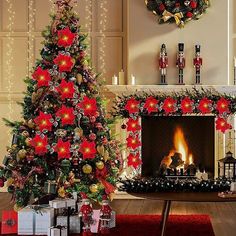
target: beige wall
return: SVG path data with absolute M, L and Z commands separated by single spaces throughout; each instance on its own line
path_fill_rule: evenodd
M 185 84 L 191 84 L 194 82 L 193 75 L 192 60 L 194 53 L 194 44 L 198 43 L 202 45 L 202 55 L 204 62 L 204 67 L 202 71 L 202 84 L 219 85 L 224 85 L 228 83 L 227 72 L 228 68 L 227 59 L 228 56 L 227 51 L 227 15 L 228 11 L 227 6 L 227 0 L 212 0 L 212 6 L 204 16 L 198 21 L 192 21 L 191 23 L 187 24 L 185 28 L 181 30 L 174 25 L 161 25 L 157 24 L 157 20 L 153 14 L 146 9 L 144 2 L 144 0 L 129 0 L 130 4 L 129 9 L 129 73 L 137 76 L 137 84 L 155 84 L 159 83 L 159 74 L 157 70 L 157 61 L 160 45 L 164 42 L 167 46 L 170 63 L 168 71 L 168 84 L 176 84 L 177 72 L 175 65 L 177 43 L 181 42 L 185 42 L 187 64 L 185 72 Z

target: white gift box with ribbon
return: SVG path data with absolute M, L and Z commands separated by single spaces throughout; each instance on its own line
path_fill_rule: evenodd
M 48 234 L 46 235 L 51 236 L 68 236 L 67 229 L 66 227 L 57 226 L 55 227 L 50 227 L 48 230 Z

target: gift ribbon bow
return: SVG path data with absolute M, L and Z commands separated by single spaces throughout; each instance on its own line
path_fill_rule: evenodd
M 16 223 L 17 222 L 13 219 L 7 219 L 7 220 L 2 222 L 3 224 L 8 226 L 11 227 L 15 225 Z
M 183 18 L 183 14 L 181 12 L 177 13 L 174 14 L 166 10 L 165 10 L 162 15 L 162 18 L 161 19 L 165 21 L 163 22 L 166 22 L 173 17 L 175 20 L 177 25 L 179 26 L 181 23 L 181 18 Z

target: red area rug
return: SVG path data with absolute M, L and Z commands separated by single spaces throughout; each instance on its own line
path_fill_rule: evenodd
M 160 229 L 160 221 L 161 217 L 156 215 L 117 215 L 117 227 L 112 231 L 110 235 L 115 236 L 159 236 L 161 232 Z M 166 236 L 214 236 L 214 232 L 212 226 L 210 218 L 208 215 L 186 215 L 182 216 L 176 215 L 170 215 L 167 225 L 167 229 Z

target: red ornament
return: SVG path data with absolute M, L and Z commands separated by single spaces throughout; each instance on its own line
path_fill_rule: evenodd
M 46 154 L 47 152 L 48 151 L 46 146 L 48 145 L 48 139 L 45 135 L 43 138 L 39 135 L 37 133 L 36 135 L 30 142 L 31 146 L 33 146 L 35 150 L 35 154 L 42 155 Z
M 61 97 L 63 100 L 67 98 L 73 98 L 75 92 L 74 83 L 72 82 L 67 82 L 63 79 L 57 89 L 58 92 L 60 93 Z
M 139 111 L 139 106 L 140 102 L 133 98 L 130 98 L 127 102 L 125 106 L 125 108 L 129 113 L 130 114 L 135 113 Z
M 95 158 L 97 152 L 96 148 L 95 143 L 94 141 L 90 142 L 86 140 L 82 140 L 84 141 L 80 144 L 79 152 L 83 155 L 83 159 L 91 159 Z
M 205 114 L 207 113 L 211 113 L 212 109 L 212 101 L 206 98 L 203 98 L 199 103 L 198 109 L 199 109 L 201 113 Z
M 224 133 L 225 133 L 225 131 L 232 128 L 232 127 L 228 122 L 227 124 L 227 120 L 223 118 L 219 117 L 218 117 L 216 121 L 216 129 Z
M 34 119 L 34 121 L 39 128 L 39 129 L 42 133 L 43 130 L 51 131 L 52 129 L 52 125 L 53 125 L 51 121 L 52 117 L 52 115 L 50 114 L 46 114 L 40 111 L 40 113 L 38 117 Z
M 131 118 L 130 117 L 127 123 L 127 131 L 133 132 L 137 131 L 141 129 L 141 126 L 139 124 L 139 120 L 137 119 L 135 120 Z
M 100 123 L 96 123 L 95 126 L 97 129 L 102 130 L 103 128 L 103 127 L 102 123 L 98 122 Z
M 63 105 L 62 106 L 58 111 L 57 110 L 56 116 L 60 118 L 63 126 L 66 125 L 73 125 L 75 121 L 74 109 L 69 107 L 67 107 Z
M 43 70 L 40 66 L 38 67 L 37 68 L 32 75 L 33 79 L 37 81 L 37 86 L 40 87 L 45 86 L 49 86 L 49 82 L 51 81 L 51 77 L 49 71 L 47 70 Z
M 127 156 L 128 163 L 127 161 L 128 166 L 133 166 L 136 170 L 142 163 L 142 162 L 140 158 L 140 154 L 138 153 L 135 155 L 131 153 L 130 153 L 128 157 Z
M 66 55 L 60 54 L 54 59 L 54 63 L 57 65 L 58 65 L 60 73 L 61 72 L 71 72 L 72 69 L 74 65 L 74 59 L 71 57 Z
M 158 102 L 155 98 L 151 97 L 148 97 L 146 100 L 145 105 L 144 103 L 144 108 L 148 111 L 148 115 L 149 114 L 153 112 L 157 112 L 158 111 L 157 106 Z
M 131 135 L 130 134 L 126 140 L 127 142 L 127 147 L 128 147 L 134 150 L 142 145 L 141 144 L 139 137 L 138 136 L 138 135 L 133 136 Z
M 85 116 L 94 116 L 96 113 L 98 108 L 97 107 L 97 102 L 95 98 L 90 98 L 92 99 L 88 98 L 90 97 L 84 96 L 83 100 L 78 104 L 78 107 L 82 109 L 84 113 Z
M 190 5 L 191 8 L 193 9 L 197 8 L 197 2 L 195 0 L 191 0 Z
M 76 34 L 71 32 L 69 28 L 70 27 L 67 27 L 63 29 L 58 31 L 57 34 L 58 32 L 58 46 L 63 47 L 67 47 L 72 45 L 76 36 Z
M 71 157 L 70 152 L 70 146 L 71 146 L 69 141 L 63 142 L 62 139 L 59 139 L 55 148 L 55 152 L 56 151 L 58 155 L 58 159 L 60 160 L 61 159 L 69 159 Z
M 165 6 L 162 2 L 159 6 L 159 9 L 161 12 L 165 10 Z
M 192 100 L 188 97 L 185 97 L 181 102 L 181 109 L 184 114 L 188 113 L 192 113 L 193 111 L 193 104 L 194 104 Z
M 92 133 L 90 134 L 89 135 L 89 139 L 93 141 L 96 140 L 96 134 Z
M 187 18 L 192 18 L 193 14 L 192 12 L 187 12 L 186 14 Z
M 220 113 L 218 114 L 229 113 L 229 109 L 230 101 L 226 100 L 228 99 L 222 98 L 219 100 L 218 101 L 216 105 L 216 110 Z
M 162 109 L 164 110 L 166 114 L 172 113 L 176 111 L 176 102 L 177 104 L 176 100 L 170 97 L 169 97 L 165 99 L 163 105 Z
M 4 179 L 2 178 L 0 178 L 0 187 L 3 187 L 4 185 Z

